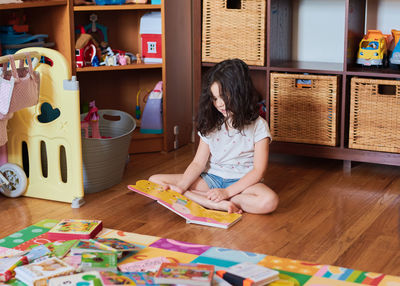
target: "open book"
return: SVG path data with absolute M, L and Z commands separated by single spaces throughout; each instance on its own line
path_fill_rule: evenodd
M 172 190 L 165 190 L 159 185 L 146 180 L 141 180 L 136 182 L 136 185 L 130 185 L 127 187 L 131 190 L 155 200 L 160 204 L 186 219 L 187 223 L 191 223 L 223 228 L 227 228 L 229 227 L 241 219 L 242 215 L 235 213 L 229 213 L 221 211 L 211 210 L 205 208 L 177 192 Z

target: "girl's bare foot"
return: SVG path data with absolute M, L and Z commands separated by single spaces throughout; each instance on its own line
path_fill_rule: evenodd
M 223 200 L 225 201 L 221 201 L 217 203 L 216 202 L 217 207 L 216 209 L 227 211 L 229 213 L 237 213 L 241 214 L 243 211 L 233 203 L 234 202 Z

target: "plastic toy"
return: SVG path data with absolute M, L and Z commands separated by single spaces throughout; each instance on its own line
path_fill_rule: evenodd
M 70 65 L 62 54 L 56 50 L 44 48 L 26 48 L 16 53 L 37 52 L 42 57 L 50 59 L 52 64 L 42 63 L 38 64 L 35 70 L 40 73 L 41 79 L 39 102 L 36 106 L 25 108 L 14 113 L 13 117 L 7 122 L 11 131 L 8 135 L 8 162 L 26 167 L 29 172 L 29 182 L 25 196 L 71 203 L 71 207 L 79 207 L 84 203 L 83 199 L 84 193 L 83 180 L 82 152 L 79 105 L 79 84 L 75 77 L 71 76 Z M 42 106 L 46 102 L 50 107 L 45 112 L 52 112 L 59 110 L 59 116 L 45 116 L 54 119 L 50 122 L 43 123 L 36 119 L 42 114 Z
M 99 127 L 99 120 L 98 109 L 95 104 L 94 100 L 89 103 L 89 111 L 88 113 L 81 122 L 81 128 L 84 129 L 85 138 L 93 138 L 101 139 L 102 137 L 100 136 Z M 89 125 L 92 131 L 92 135 L 89 137 Z
M 93 60 L 97 53 L 97 49 L 98 45 L 97 43 L 91 35 L 85 32 L 83 27 L 81 27 L 81 33 L 78 38 L 75 45 L 76 53 L 76 66 L 79 68 L 91 65 Z
M 139 89 L 136 96 L 137 103 L 136 104 L 135 115 L 136 119 L 140 119 L 141 115 L 141 113 L 139 99 L 141 91 L 141 89 Z
M 390 63 L 400 65 L 400 46 L 399 42 L 400 36 L 400 31 L 392 29 L 391 33 L 392 33 L 394 45 L 394 48 L 392 54 L 390 58 Z
M 376 66 L 387 66 L 387 48 L 391 38 L 391 35 L 382 34 L 382 32 L 378 30 L 368 30 L 367 34 L 364 36 L 359 45 L 359 50 L 357 56 L 357 63 L 365 66 L 377 65 Z
M 146 103 L 142 116 L 140 131 L 141 133 L 150 134 L 163 134 L 162 111 L 162 98 L 163 94 L 162 89 L 162 81 L 159 81 L 151 92 Z

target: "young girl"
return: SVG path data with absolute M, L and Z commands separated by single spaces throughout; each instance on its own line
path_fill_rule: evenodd
M 221 61 L 210 69 L 205 78 L 201 96 L 199 100 L 199 110 L 197 120 L 197 128 L 200 138 L 200 142 L 195 157 L 183 174 L 159 174 L 151 176 L 149 180 L 181 193 L 207 208 L 239 213 L 243 211 L 258 214 L 265 214 L 275 210 L 278 203 L 278 197 L 271 189 L 261 182 L 267 167 L 269 146 L 271 139 L 267 122 L 259 116 L 257 107 L 258 97 L 250 77 L 248 67 L 244 62 L 238 59 Z

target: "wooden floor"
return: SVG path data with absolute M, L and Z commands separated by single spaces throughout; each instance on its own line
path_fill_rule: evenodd
M 272 215 L 255 215 L 245 214 L 241 221 L 227 230 L 188 224 L 181 218 L 152 200 L 128 190 L 125 186 L 156 173 L 177 173 L 183 171 L 194 155 L 194 145 L 188 145 L 174 152 L 163 154 L 156 153 L 132 155 L 122 183 L 108 190 L 85 196 L 86 204 L 79 209 L 71 209 L 70 204 L 23 197 L 13 199 L 0 196 L 0 237 L 6 236 L 43 219 L 82 218 L 101 219 L 106 227 L 125 231 L 164 237 L 184 241 L 243 250 L 325 264 L 331 264 L 361 270 L 379 272 L 400 276 L 400 167 L 361 163 L 353 167 L 351 175 L 343 175 L 342 161 L 304 158 L 272 154 L 265 182 L 280 195 L 280 205 Z

